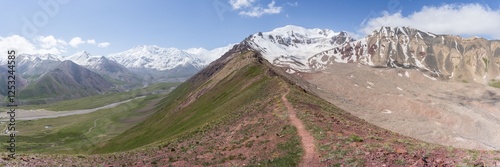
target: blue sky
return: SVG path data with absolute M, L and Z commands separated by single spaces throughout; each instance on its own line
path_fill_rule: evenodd
M 354 0 L 337 1 L 323 0 L 185 0 L 171 0 L 167 1 L 153 0 L 142 1 L 96 0 L 56 0 L 12 1 L 2 0 L 0 12 L 0 49 L 18 48 L 27 52 L 50 53 L 69 55 L 82 50 L 86 50 L 95 55 L 103 55 L 126 50 L 139 45 L 157 45 L 161 47 L 175 47 L 181 49 L 200 47 L 211 49 L 242 41 L 246 37 L 260 31 L 269 31 L 275 28 L 290 24 L 311 28 L 324 28 L 336 31 L 348 31 L 360 37 L 383 25 L 392 26 L 410 26 L 433 32 L 469 36 L 476 35 L 491 39 L 500 39 L 500 0 L 483 1 L 413 0 L 396 0 L 376 1 Z

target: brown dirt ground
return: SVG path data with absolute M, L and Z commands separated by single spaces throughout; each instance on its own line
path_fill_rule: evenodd
M 293 107 L 287 99 L 286 97 L 290 91 L 288 88 L 286 92 L 281 98 L 287 109 L 289 115 L 290 121 L 291 124 L 297 128 L 297 132 L 301 139 L 301 143 L 302 147 L 304 150 L 304 154 L 300 164 L 300 166 L 319 166 L 319 154 L 316 152 L 315 141 L 311 134 L 306 129 L 304 125 L 301 120 L 297 118 L 295 109 Z

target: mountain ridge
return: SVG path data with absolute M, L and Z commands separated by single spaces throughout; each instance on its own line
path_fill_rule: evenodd
M 57 67 L 41 76 L 35 83 L 28 85 L 25 90 L 21 90 L 19 94 L 21 99 L 26 99 L 41 100 L 45 99 L 54 100 L 70 99 L 100 94 L 112 88 L 113 84 L 105 80 L 102 76 L 76 64 L 69 60 L 65 60 L 58 65 Z
M 267 60 L 281 67 L 286 67 L 288 72 L 308 72 L 321 71 L 333 63 L 359 63 L 364 65 L 394 68 L 412 68 L 419 69 L 431 78 L 437 79 L 461 81 L 470 81 L 484 84 L 492 80 L 500 80 L 500 45 L 499 40 L 489 40 L 477 37 L 465 38 L 454 35 L 439 35 L 408 27 L 383 27 L 360 39 L 356 40 L 343 31 L 336 33 L 330 30 L 308 29 L 296 26 L 286 26 L 267 32 L 261 32 L 251 35 L 245 40 L 252 48 L 261 52 Z

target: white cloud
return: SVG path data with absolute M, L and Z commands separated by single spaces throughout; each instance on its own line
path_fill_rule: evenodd
M 53 36 L 49 36 L 45 37 L 41 36 L 35 37 L 34 40 L 39 44 L 37 45 L 33 44 L 32 42 L 28 40 L 24 37 L 17 35 L 13 35 L 8 37 L 0 37 L 0 50 L 4 51 L 13 49 L 17 51 L 17 53 L 22 54 L 60 54 L 66 51 L 65 47 L 60 45 L 64 45 L 66 43 L 62 40 L 56 40 Z
M 267 8 L 263 8 L 260 4 L 255 4 L 256 0 L 229 0 L 229 3 L 234 11 L 239 11 L 238 13 L 241 15 L 252 17 L 261 17 L 262 15 L 271 14 L 278 14 L 282 12 L 283 8 L 283 7 L 279 6 L 275 6 L 275 1 L 271 1 L 267 6 Z M 291 6 L 294 5 L 298 5 L 297 1 L 294 3 L 286 3 Z
M 111 44 L 108 42 L 101 42 L 103 43 L 99 43 L 98 46 L 98 47 L 103 48 L 105 48 L 109 46 Z
M 94 39 L 88 40 L 83 40 L 79 37 L 75 37 L 68 43 L 62 39 L 58 39 L 51 35 L 47 36 L 38 36 L 32 39 L 32 42 L 24 37 L 17 35 L 13 35 L 6 37 L 0 37 L 0 51 L 12 50 L 12 49 L 16 50 L 20 54 L 53 54 L 60 55 L 66 52 L 68 45 L 76 48 L 78 45 L 88 43 L 86 44 L 91 44 L 100 48 L 104 48 L 109 46 L 110 44 L 109 42 L 105 42 L 97 43 Z
M 62 53 L 66 52 L 65 47 L 64 49 L 60 49 L 56 47 L 51 47 L 53 48 L 45 48 L 36 50 L 37 55 L 38 54 L 43 54 L 41 55 L 47 54 L 51 54 L 60 55 Z
M 233 9 L 236 10 L 243 8 L 249 7 L 253 5 L 251 4 L 255 2 L 255 0 L 230 0 L 229 2 Z
M 48 54 L 46 53 L 55 54 L 60 54 L 66 52 L 66 46 L 68 45 L 64 40 L 60 39 L 56 39 L 54 36 L 50 35 L 48 36 L 38 36 L 34 38 L 34 45 L 38 46 L 42 49 L 37 49 L 37 51 L 36 52 L 40 54 Z
M 369 34 L 374 30 L 378 29 L 382 26 L 407 26 L 430 32 L 441 34 L 445 34 L 489 36 L 500 40 L 500 10 L 493 10 L 486 6 L 478 4 L 459 4 L 461 5 L 453 4 L 454 5 L 446 4 L 438 7 L 433 6 L 429 7 L 425 6 L 420 10 L 408 16 L 404 16 L 399 12 L 391 14 L 385 11 L 382 16 L 368 19 L 367 21 L 362 23 L 360 32 L 367 34 Z
M 252 7 L 248 10 L 242 11 L 239 12 L 240 15 L 243 15 L 253 17 L 261 17 L 262 15 L 269 14 L 278 14 L 282 12 L 283 7 L 277 6 L 273 6 L 275 5 L 275 1 L 273 1 L 267 5 L 267 8 L 263 8 L 258 6 L 256 7 Z
M 96 44 L 96 41 L 93 39 L 91 39 L 86 41 L 88 42 L 86 43 L 91 44 Z
M 36 53 L 36 48 L 30 41 L 25 38 L 18 35 L 12 35 L 14 36 L 4 37 L 0 37 L 0 51 L 15 50 L 19 53 L 21 54 L 25 53 L 26 54 L 32 54 Z
M 109 46 L 110 44 L 109 42 L 105 42 L 97 43 L 96 40 L 92 39 L 84 40 L 83 39 L 79 37 L 74 37 L 76 38 L 71 39 L 69 43 L 72 47 L 77 48 L 79 45 L 84 44 L 88 44 L 96 46 L 101 48 L 105 48 Z
M 75 48 L 79 47 L 78 46 L 78 45 L 83 44 L 86 42 L 84 41 L 79 37 L 74 37 L 74 38 L 70 40 L 69 45 Z
M 68 44 L 63 40 L 61 39 L 56 39 L 54 36 L 50 35 L 48 36 L 41 36 L 35 37 L 35 42 L 38 42 L 41 47 L 44 48 L 51 48 L 53 47 L 64 46 Z

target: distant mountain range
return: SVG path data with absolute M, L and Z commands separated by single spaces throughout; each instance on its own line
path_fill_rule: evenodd
M 307 29 L 302 27 L 289 25 L 275 29 L 269 32 L 259 32 L 250 36 L 241 42 L 254 50 L 260 52 L 270 63 L 285 68 L 288 73 L 321 71 L 333 63 L 357 63 L 372 66 L 399 68 L 416 68 L 431 78 L 472 82 L 476 82 L 484 84 L 492 80 L 500 80 L 500 41 L 480 38 L 465 38 L 449 35 L 438 35 L 406 27 L 382 27 L 366 37 L 356 40 L 343 31 L 337 32 L 326 29 Z M 164 48 L 153 45 L 140 45 L 129 50 L 104 56 L 93 56 L 85 50 L 66 57 L 51 54 L 41 55 L 30 55 L 24 54 L 18 56 L 18 73 L 27 80 L 27 85 L 35 84 L 47 74 L 51 72 L 65 61 L 70 61 L 99 75 L 107 81 L 113 84 L 114 90 L 123 91 L 157 82 L 181 82 L 187 79 L 232 48 L 233 44 L 211 50 L 196 48 L 184 50 L 173 48 Z M 5 64 L 5 60 L 0 60 L 0 64 Z
M 207 50 L 202 48 L 183 50 L 172 48 L 163 48 L 156 46 L 150 46 L 142 45 L 123 52 L 102 56 L 94 56 L 86 51 L 82 51 L 69 56 L 63 56 L 51 54 L 40 55 L 22 54 L 17 57 L 17 75 L 20 80 L 18 88 L 21 91 L 19 95 L 23 99 L 36 99 L 37 103 L 43 101 L 57 97 L 57 99 L 68 99 L 81 97 L 103 93 L 109 91 L 124 91 L 158 82 L 181 82 L 186 80 L 214 60 L 232 47 L 232 45 L 211 50 Z M 7 60 L 0 60 L 0 64 L 5 64 Z M 3 96 L 7 92 L 0 92 Z

